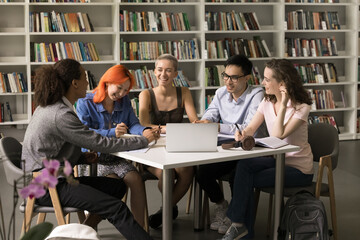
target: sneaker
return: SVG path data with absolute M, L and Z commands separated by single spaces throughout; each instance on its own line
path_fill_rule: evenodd
M 247 235 L 248 233 L 248 231 L 244 224 L 240 227 L 235 226 L 235 224 L 231 224 L 230 228 L 228 229 L 226 233 L 221 240 L 237 240 Z
M 231 220 L 227 217 L 226 216 L 224 220 L 223 218 L 223 221 L 221 225 L 219 226 L 218 231 L 219 234 L 225 234 L 231 225 Z
M 224 224 L 223 223 L 223 222 L 226 216 L 226 212 L 228 207 L 228 203 L 225 199 L 221 204 L 216 204 L 215 207 L 214 215 L 210 222 L 210 229 L 213 230 L 218 231 L 219 227 Z
M 154 229 L 157 229 L 162 223 L 162 208 L 161 208 L 154 214 L 149 216 L 149 226 Z M 177 218 L 178 214 L 178 208 L 179 207 L 175 206 L 173 208 L 173 220 L 175 220 Z

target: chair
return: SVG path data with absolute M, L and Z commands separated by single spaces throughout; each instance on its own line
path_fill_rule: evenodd
M 318 123 L 316 124 L 310 124 L 308 128 L 308 140 L 312 150 L 313 156 L 313 161 L 319 163 L 318 170 L 313 181 L 312 185 L 305 187 L 284 188 L 283 194 L 285 197 L 289 197 L 301 190 L 306 190 L 313 193 L 318 200 L 320 196 L 329 197 L 330 199 L 330 206 L 332 226 L 334 239 L 337 240 L 338 233 L 337 226 L 336 213 L 335 198 L 333 176 L 333 170 L 337 167 L 339 151 L 339 139 L 337 129 L 330 124 L 322 123 Z M 274 188 L 262 188 L 260 189 L 255 189 L 255 206 L 258 206 L 260 191 L 262 191 L 270 194 L 268 218 L 268 235 L 271 223 L 271 211 Z M 328 183 L 323 183 L 322 180 L 325 167 L 327 168 L 327 173 Z
M 78 212 L 79 221 L 82 222 L 85 220 L 85 216 L 82 210 L 76 209 L 78 208 L 66 207 L 62 208 L 59 199 L 56 188 L 49 188 L 49 191 L 53 205 L 53 207 L 44 206 L 40 206 L 35 204 L 35 198 L 32 199 L 28 198 L 24 203 L 20 205 L 20 211 L 25 214 L 22 231 L 28 231 L 30 227 L 32 218 L 37 214 L 38 214 L 37 224 L 45 221 L 46 213 L 55 213 L 58 225 L 63 225 L 70 222 L 69 213 L 74 212 Z M 21 161 L 22 145 L 15 139 L 11 137 L 5 137 L 0 140 L 0 146 L 1 158 L 3 161 L 4 168 L 7 181 L 13 187 L 23 176 L 26 180 L 24 184 L 28 183 L 32 178 L 37 176 L 40 172 L 35 172 L 32 174 L 25 174 L 21 167 Z M 65 222 L 64 216 L 68 216 Z M 21 186 L 17 186 L 15 187 L 21 188 Z

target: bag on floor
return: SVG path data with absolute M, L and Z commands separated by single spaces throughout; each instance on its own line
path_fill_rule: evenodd
M 278 232 L 279 240 L 322 240 L 329 240 L 329 233 L 326 213 L 325 208 L 321 200 L 315 198 L 313 194 L 309 192 L 304 190 L 297 193 L 288 199 L 285 205 L 280 224 L 279 230 Z

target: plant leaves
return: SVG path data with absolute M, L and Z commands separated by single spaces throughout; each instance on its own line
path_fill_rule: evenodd
M 30 229 L 26 234 L 24 234 L 20 240 L 42 240 L 46 238 L 49 235 L 53 228 L 53 224 L 48 222 L 43 222 L 39 224 L 38 224 Z

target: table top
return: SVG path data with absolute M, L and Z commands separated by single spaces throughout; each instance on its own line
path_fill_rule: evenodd
M 251 151 L 246 151 L 241 148 L 234 148 L 225 150 L 219 145 L 216 152 L 166 152 L 165 145 L 166 140 L 165 137 L 161 137 L 157 143 L 151 147 L 146 153 L 140 152 L 122 152 L 112 153 L 114 155 L 147 165 L 162 169 L 171 169 L 181 167 L 192 166 L 234 160 L 279 154 L 301 150 L 298 146 L 290 145 L 275 149 L 259 147 L 254 147 Z

